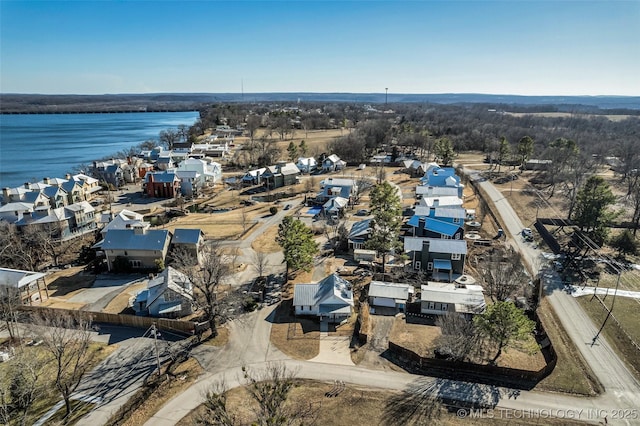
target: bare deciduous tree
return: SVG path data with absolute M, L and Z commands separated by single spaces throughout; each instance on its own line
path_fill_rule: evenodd
M 214 338 L 217 334 L 216 321 L 219 315 L 217 294 L 219 287 L 230 273 L 228 265 L 224 260 L 224 255 L 219 247 L 214 244 L 208 244 L 204 246 L 201 258 L 201 262 L 194 264 L 193 257 L 179 256 L 174 256 L 174 266 L 188 277 L 192 284 L 195 290 L 194 296 L 203 310 L 205 319 L 209 324 Z
M 79 316 L 77 318 L 61 313 L 52 313 L 47 311 L 33 315 L 32 320 L 34 334 L 43 342 L 42 346 L 51 358 L 54 365 L 55 377 L 54 382 L 56 387 L 64 399 L 67 417 L 71 412 L 71 395 L 77 388 L 83 376 L 90 366 L 94 356 L 90 348 L 90 338 L 91 322 Z
M 224 381 L 215 382 L 208 390 L 205 395 L 205 401 L 203 405 L 204 409 L 196 418 L 196 424 L 206 426 L 232 426 L 237 425 L 236 416 L 229 412 L 226 405 L 227 401 L 227 387 Z
M 522 263 L 520 253 L 515 250 L 512 247 L 508 246 L 501 250 L 497 249 L 487 257 L 478 262 L 477 268 L 482 282 L 485 289 L 494 301 L 503 301 L 516 296 L 523 292 L 524 287 L 529 280 Z
M 301 424 L 306 421 L 310 422 L 315 416 L 317 410 L 309 403 L 305 401 L 298 404 L 289 404 L 285 405 L 290 391 L 294 384 L 296 372 L 287 369 L 283 363 L 271 363 L 263 370 L 253 370 L 247 367 L 242 367 L 244 384 L 251 397 L 258 404 L 255 410 L 256 420 L 251 424 L 263 426 L 275 426 Z M 203 414 L 198 417 L 198 424 L 207 425 L 218 425 L 229 426 L 238 424 L 236 417 L 228 411 L 226 395 L 227 388 L 224 381 L 216 383 L 207 391 Z
M 269 266 L 267 253 L 262 252 L 258 251 L 254 251 L 252 258 L 253 265 L 252 265 L 254 269 L 259 276 L 261 278 L 265 276 L 266 268 Z
M 11 401 L 9 406 L 11 417 L 19 420 L 19 424 L 24 425 L 26 424 L 28 414 L 30 409 L 43 391 L 43 383 L 42 379 L 43 371 L 43 367 L 46 361 L 42 356 L 38 356 L 32 352 L 20 351 L 12 361 L 12 367 L 8 374 L 9 380 L 8 395 L 10 395 Z M 2 393 L 6 396 L 6 392 L 0 391 Z
M 455 361 L 464 361 L 469 358 L 476 348 L 479 340 L 477 332 L 473 322 L 469 321 L 461 314 L 453 312 L 448 312 L 436 318 L 436 324 L 441 330 L 441 335 L 436 342 L 438 352 L 449 357 Z

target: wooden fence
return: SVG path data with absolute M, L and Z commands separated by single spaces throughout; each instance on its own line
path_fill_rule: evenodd
M 192 335 L 203 332 L 209 328 L 208 323 L 198 323 L 189 321 L 161 318 L 157 318 L 131 315 L 75 310 L 53 308 L 36 306 L 21 306 L 19 309 L 24 312 L 39 312 L 43 313 L 69 315 L 75 318 L 81 318 L 89 320 L 95 323 L 100 323 L 148 329 L 154 322 L 159 329 L 186 335 Z

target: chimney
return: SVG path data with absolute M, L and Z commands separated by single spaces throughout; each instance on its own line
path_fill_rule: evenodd
M 25 182 L 24 185 L 25 188 L 27 189 L 31 189 L 31 186 L 29 182 Z
M 65 179 L 67 180 L 71 180 L 71 176 L 68 172 L 66 175 L 65 173 Z
M 44 179 L 43 177 L 43 183 L 48 185 L 49 183 L 50 185 L 50 179 L 49 177 L 45 177 Z
M 10 198 L 9 195 L 10 188 L 6 187 L 5 186 L 2 190 L 3 196 L 3 200 L 5 203 L 9 203 L 10 200 L 8 199 Z
M 145 233 L 145 228 L 141 226 L 135 226 L 133 227 L 134 231 L 134 234 L 137 235 L 144 235 Z

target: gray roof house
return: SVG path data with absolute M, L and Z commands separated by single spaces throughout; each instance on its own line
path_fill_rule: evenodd
M 164 271 L 157 276 L 149 281 L 146 289 L 138 293 L 132 306 L 137 315 L 174 318 L 192 314 L 193 296 L 192 284 L 186 275 L 171 267 L 167 267 Z
M 125 258 L 132 269 L 147 270 L 152 270 L 157 268 L 156 262 L 165 260 L 169 248 L 171 237 L 171 233 L 167 230 L 153 230 L 138 227 L 131 229 L 113 229 L 108 231 L 105 235 L 104 240 L 94 246 L 102 249 L 105 254 L 109 271 L 114 270 L 114 261 L 119 257 Z
M 170 250 L 184 249 L 200 262 L 202 260 L 201 256 L 201 252 L 205 237 L 204 233 L 200 228 L 193 229 L 175 228 L 171 241 Z
M 368 294 L 370 306 L 374 309 L 374 313 L 389 313 L 394 314 L 398 312 L 403 312 L 414 291 L 412 285 L 403 283 L 395 283 L 376 281 L 371 281 Z
M 303 315 L 319 317 L 321 321 L 325 320 L 333 323 L 348 319 L 351 315 L 354 304 L 351 284 L 336 274 L 331 274 L 316 284 L 299 284 L 295 285 L 293 303 L 296 315 Z
M 368 239 L 372 231 L 371 224 L 371 219 L 366 219 L 361 221 L 355 222 L 352 226 L 348 236 L 348 244 L 349 248 L 358 249 L 364 248 L 364 244 Z
M 459 277 L 464 274 L 464 265 L 467 252 L 467 243 L 463 240 L 431 238 L 423 237 L 404 237 L 404 250 L 409 256 L 413 270 L 425 270 L 431 274 L 434 280 L 452 282 Z

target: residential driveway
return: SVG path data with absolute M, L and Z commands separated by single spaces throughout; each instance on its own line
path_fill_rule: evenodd
M 93 311 L 100 311 L 106 307 L 110 301 L 114 298 L 128 286 L 146 279 L 146 275 L 134 274 L 136 275 L 115 275 L 103 274 L 97 276 L 95 281 L 92 287 L 85 289 L 68 299 L 68 302 L 88 304 L 88 310 Z
M 389 337 L 395 318 L 394 316 L 371 315 L 370 320 L 372 323 L 372 332 L 366 344 L 359 349 L 364 352 L 364 356 L 358 366 L 374 369 L 393 370 L 397 371 L 401 369 L 386 359 L 383 354 L 388 350 Z
M 319 344 L 319 355 L 308 361 L 312 362 L 332 364 L 343 365 L 354 365 L 351 356 L 350 342 L 352 337 L 348 336 L 343 336 L 333 335 L 328 332 L 328 325 L 326 322 L 322 322 L 320 327 L 321 329 Z

